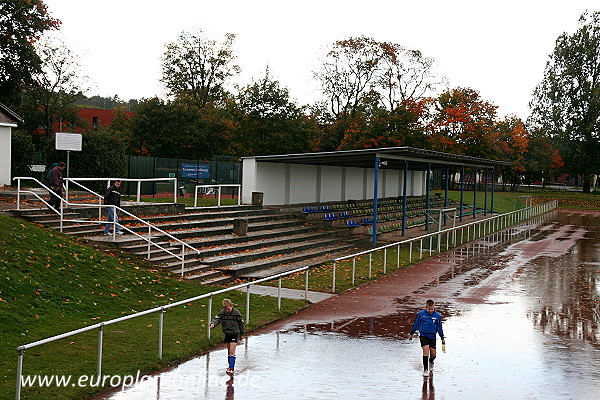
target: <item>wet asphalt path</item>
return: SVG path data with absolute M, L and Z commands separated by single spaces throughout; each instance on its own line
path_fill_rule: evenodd
M 583 400 L 600 398 L 600 263 L 600 214 L 561 213 L 538 223 L 520 227 L 449 253 L 437 259 L 398 272 L 379 285 L 390 293 L 387 303 L 374 295 L 377 287 L 367 285 L 356 291 L 324 301 L 317 307 L 249 337 L 239 346 L 235 380 L 225 376 L 226 351 L 218 349 L 151 378 L 133 387 L 106 397 L 112 399 L 363 399 L 572 399 Z M 421 377 L 421 351 L 417 340 L 406 340 L 414 317 L 427 298 L 434 298 L 443 317 L 447 340 L 447 353 L 440 352 L 431 378 Z M 365 302 L 354 300 L 360 293 Z

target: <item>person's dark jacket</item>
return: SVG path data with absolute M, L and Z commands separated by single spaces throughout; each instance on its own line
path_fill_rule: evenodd
M 114 184 L 109 187 L 105 193 L 104 198 L 104 204 L 107 205 L 113 205 L 119 207 L 120 207 L 120 199 L 121 195 L 118 188 L 117 188 Z
M 241 313 L 237 309 L 233 308 L 231 312 L 227 313 L 225 309 L 222 309 L 215 317 L 212 323 L 215 327 L 222 323 L 222 329 L 225 334 L 230 334 L 245 335 L 245 328 L 243 319 Z
M 62 190 L 63 184 L 63 176 L 62 171 L 59 166 L 55 167 L 51 170 L 51 171 L 49 184 L 51 189 L 55 191 L 60 190 Z
M 52 170 L 60 164 L 56 163 L 53 163 L 50 169 L 49 169 L 45 178 L 48 182 L 50 181 L 52 173 Z

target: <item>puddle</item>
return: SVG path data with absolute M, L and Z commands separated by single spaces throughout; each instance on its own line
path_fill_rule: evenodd
M 250 336 L 239 348 L 235 380 L 225 377 L 226 353 L 220 349 L 192 360 L 126 390 L 110 395 L 110 399 L 351 399 L 499 399 L 596 399 L 600 390 L 600 371 L 595 366 L 600 365 L 600 253 L 600 215 L 556 214 L 554 220 L 510 230 L 511 234 L 495 235 L 487 240 L 453 252 L 436 261 L 449 263 L 443 273 L 416 287 L 409 287 L 401 270 L 386 286 L 390 291 L 389 305 L 382 306 L 386 313 L 370 316 L 361 315 L 360 306 L 373 307 L 353 300 L 356 316 L 348 317 L 348 309 L 341 315 L 331 306 L 319 309 L 318 317 L 311 323 L 309 311 L 276 331 Z M 421 377 L 421 351 L 417 340 L 409 341 L 407 337 L 416 314 L 430 297 L 436 300 L 438 310 L 444 318 L 444 329 L 447 339 L 447 353 L 438 352 L 435 370 L 430 378 Z M 369 286 L 364 286 L 361 293 L 369 295 Z M 326 302 L 343 301 L 344 295 Z M 381 297 L 373 296 L 375 301 L 381 302 Z

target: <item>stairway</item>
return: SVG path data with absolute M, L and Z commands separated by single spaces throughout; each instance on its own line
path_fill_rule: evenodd
M 225 284 L 235 279 L 255 279 L 294 269 L 303 266 L 314 266 L 354 251 L 368 242 L 366 237 L 348 236 L 349 229 L 344 227 L 325 227 L 321 224 L 309 223 L 301 212 L 282 212 L 276 209 L 264 209 L 253 206 L 230 206 L 197 210 L 181 208 L 176 212 L 165 205 L 152 204 L 147 206 L 124 206 L 123 208 L 195 248 L 197 252 L 185 249 L 185 263 L 170 253 L 181 256 L 182 246 L 165 235 L 154 231 L 151 240 L 169 252 L 152 245 L 149 249 L 146 241 L 130 233 L 117 238 L 114 244 L 120 248 L 149 259 L 162 269 L 179 275 L 183 274 L 183 279 L 195 280 L 212 285 Z M 100 241 L 112 241 L 112 237 L 102 236 L 103 225 L 73 222 L 63 222 L 63 233 Z M 57 230 L 61 223 L 56 215 L 47 210 L 22 210 L 17 213 L 24 218 Z M 74 207 L 64 211 L 67 219 L 86 220 L 86 215 L 94 217 L 91 210 Z M 147 236 L 148 228 L 133 219 L 121 218 L 120 223 L 140 235 Z M 232 234 L 234 219 L 242 218 L 248 221 L 248 235 L 240 236 Z

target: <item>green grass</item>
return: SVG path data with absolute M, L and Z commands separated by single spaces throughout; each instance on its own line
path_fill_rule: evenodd
M 3 372 L 0 381 L 0 399 L 13 399 L 16 385 L 17 346 L 101 322 L 220 289 L 183 281 L 154 269 L 152 265 L 126 253 L 97 244 L 93 246 L 58 233 L 15 219 L 0 214 L 0 332 L 2 339 L 0 350 L 0 366 Z M 139 370 L 146 373 L 200 353 L 219 343 L 222 338 L 220 330 L 215 331 L 210 341 L 206 338 L 207 322 L 207 301 L 199 301 L 168 310 L 165 314 L 163 360 L 159 360 L 157 351 L 158 315 L 154 314 L 104 327 L 103 374 L 135 374 Z M 45 345 L 25 350 L 23 375 L 46 374 L 72 374 L 76 379 L 83 374 L 94 375 L 96 371 L 98 331 L 94 330 Z M 249 329 L 290 314 L 306 304 L 302 301 L 283 300 L 281 313 L 277 311 L 277 300 L 269 297 L 252 296 Z M 23 388 L 22 399 L 56 399 L 89 398 L 99 389 L 70 387 L 58 388 Z M 245 292 L 227 293 L 244 315 L 245 311 Z M 213 299 L 213 315 L 218 312 L 224 294 Z
M 336 264 L 336 294 L 357 286 L 366 283 L 419 261 L 420 256 L 419 241 L 413 243 L 411 258 L 409 244 L 400 246 L 400 259 L 398 263 L 397 247 L 389 248 L 386 255 L 383 251 L 376 252 L 356 258 L 355 262 L 351 259 L 343 260 Z M 310 269 L 309 276 L 309 290 L 331 293 L 333 288 L 333 263 L 327 263 Z M 305 273 L 301 272 L 282 279 L 282 287 L 297 289 L 305 289 Z M 432 252 L 428 250 L 429 242 L 424 243 L 423 258 L 429 257 L 438 254 L 436 238 L 432 242 Z M 265 284 L 271 286 L 277 286 L 277 281 L 271 281 Z M 354 268 L 354 284 L 351 282 Z

